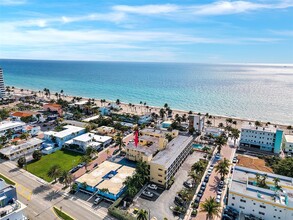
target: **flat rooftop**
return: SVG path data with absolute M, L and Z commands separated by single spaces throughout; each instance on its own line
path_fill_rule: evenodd
M 100 115 L 95 115 L 97 116 L 94 116 L 87 118 L 82 121 L 86 122 L 89 122 L 97 119 L 100 118 Z
M 274 133 L 279 129 L 273 126 L 274 125 L 262 126 L 255 126 L 254 124 L 248 125 L 250 124 L 244 124 L 241 129 L 246 129 L 248 130 L 261 131 Z
M 126 166 L 122 166 L 116 171 L 118 172 L 115 176 L 110 179 L 106 179 L 97 186 L 97 188 L 101 190 L 102 189 L 106 188 L 110 191 L 109 192 L 114 194 L 115 195 L 119 193 L 124 186 L 123 182 L 125 181 L 128 176 L 132 176 L 134 174 L 135 170 L 134 168 Z
M 115 195 L 119 193 L 123 187 L 123 183 L 126 179 L 128 176 L 132 176 L 134 174 L 135 170 L 134 168 L 111 162 L 107 161 L 104 161 L 103 163 L 99 165 L 96 169 L 89 173 L 87 173 L 82 176 L 76 180 L 77 182 L 81 183 L 86 182 L 88 186 L 94 187 L 101 190 L 102 189 L 108 189 L 110 193 L 114 194 Z M 116 171 L 117 173 L 111 178 L 102 178 L 104 177 L 112 171 Z
M 293 135 L 285 135 L 285 138 L 286 142 L 291 143 L 293 143 Z
M 128 142 L 130 143 L 125 147 L 125 149 L 129 149 L 138 151 L 143 153 L 148 156 L 153 155 L 155 154 L 158 149 L 158 145 L 157 144 L 153 144 L 149 146 L 143 146 L 138 144 L 138 146 L 134 146 L 136 145 L 132 142 Z
M 24 122 L 8 121 L 2 121 L 0 124 L 0 132 L 3 131 L 8 130 L 6 129 L 10 129 L 20 126 L 24 126 L 25 124 Z
M 262 199 L 269 202 L 279 204 L 285 206 L 293 207 L 293 178 L 287 177 L 266 172 L 260 171 L 239 166 L 235 166 L 232 178 L 230 189 L 229 191 L 233 194 L 233 192 L 246 196 L 258 199 Z M 256 181 L 256 175 L 257 173 L 261 175 L 267 174 L 266 184 L 269 186 L 269 189 L 262 188 L 255 185 Z M 279 178 L 280 180 L 279 184 L 283 189 L 277 193 L 274 186 L 274 178 Z
M 0 152 L 1 154 L 6 155 L 10 155 L 17 152 L 21 151 L 33 146 L 38 145 L 44 142 L 43 141 L 43 140 L 37 138 L 33 138 L 31 139 L 30 139 L 24 143 L 18 145 L 14 145 L 7 147 L 1 149 Z
M 162 165 L 166 167 L 168 167 L 175 161 L 178 156 L 183 150 L 184 148 L 192 142 L 193 138 L 192 136 L 185 136 L 179 135 L 170 142 L 167 145 L 165 149 L 161 151 L 152 159 L 151 163 L 154 163 Z
M 70 125 L 66 125 L 65 127 L 64 125 L 64 130 L 60 131 L 61 132 L 49 131 L 43 133 L 50 136 L 51 135 L 52 135 L 58 138 L 63 138 L 68 136 L 72 134 L 73 133 L 79 132 L 83 130 L 85 130 L 85 128 L 83 128 L 75 126 Z

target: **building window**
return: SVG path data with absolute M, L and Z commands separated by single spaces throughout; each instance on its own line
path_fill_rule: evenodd
M 160 181 L 159 179 L 158 182 L 162 183 L 161 179 Z
M 246 203 L 246 200 L 240 199 L 240 201 Z
M 234 203 L 230 204 L 233 206 L 234 206 Z
M 267 206 L 261 205 L 260 206 L 260 207 L 265 209 L 266 207 Z
M 239 208 L 244 209 L 246 208 L 242 206 L 238 206 L 240 207 Z
M 233 200 L 235 200 L 235 197 L 232 197 Z
M 162 177 L 162 175 L 158 174 L 159 177 Z
M 265 213 L 261 212 L 258 213 L 261 215 L 265 215 Z

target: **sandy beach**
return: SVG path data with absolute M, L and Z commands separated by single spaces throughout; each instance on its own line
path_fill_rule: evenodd
M 132 114 L 143 115 L 147 113 L 155 113 L 159 115 L 159 112 L 162 107 L 155 106 L 151 106 L 147 105 L 145 106 L 142 104 L 130 103 L 134 106 L 130 107 L 128 103 L 121 102 L 119 106 L 123 109 L 118 112 L 121 113 L 125 113 Z M 236 128 L 241 129 L 242 125 L 250 122 L 254 123 L 256 121 L 254 120 L 235 117 L 231 117 L 218 115 L 213 114 L 211 118 L 207 117 L 205 121 L 210 120 L 212 124 L 211 126 L 217 126 L 221 123 L 223 123 L 225 127 L 227 118 L 231 118 L 238 123 L 232 126 Z M 52 99 L 56 99 L 55 92 L 51 91 L 50 97 L 46 97 L 42 92 L 27 89 L 23 89 L 23 91 L 19 88 L 14 88 L 14 93 L 19 94 L 31 94 L 33 91 L 38 97 L 48 101 Z M 187 110 L 183 110 L 173 109 L 171 105 L 172 112 L 173 118 L 177 114 L 181 116 L 185 114 L 187 117 L 190 110 L 195 114 L 199 113 L 194 109 Z M 107 106 L 110 103 L 116 102 L 116 100 L 105 100 L 105 102 L 101 103 L 101 99 L 95 98 L 95 104 L 99 107 Z M 288 125 L 281 124 L 277 124 L 270 122 L 272 125 L 276 125 L 280 128 L 283 129 L 286 134 L 288 134 L 288 132 L 292 133 L 292 131 L 289 131 L 287 128 Z M 62 94 L 62 99 L 64 99 L 70 103 L 75 96 L 72 96 L 64 93 L 64 97 Z M 86 97 L 82 97 L 81 101 L 90 99 Z M 268 122 L 260 121 L 264 124 Z M 206 113 L 201 113 L 204 114 Z

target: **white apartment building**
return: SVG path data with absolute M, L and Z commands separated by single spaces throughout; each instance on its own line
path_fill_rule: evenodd
M 293 153 L 293 135 L 284 135 L 283 148 L 286 153 Z
M 248 125 L 244 125 L 241 129 L 240 146 L 253 148 L 278 154 L 281 152 L 281 148 L 283 135 L 283 131 L 271 125 L 265 127 L 252 125 L 246 124 Z
M 275 219 L 286 220 L 293 219 L 293 178 L 283 176 L 264 172 L 239 166 L 235 166 L 233 174 L 232 179 L 229 185 L 227 206 L 229 206 L 239 211 L 240 215 L 251 214 L 259 218 L 267 220 L 277 220 Z M 267 188 L 260 187 L 257 183 L 257 179 L 256 175 L 257 173 L 261 175 L 267 175 L 266 182 Z M 274 183 L 274 178 L 279 178 L 279 182 L 278 185 L 282 188 L 279 190 L 277 190 Z
M 64 130 L 58 132 L 54 131 L 50 131 L 44 132 L 44 140 L 48 141 L 49 142 L 53 142 L 57 144 L 59 148 L 61 148 L 65 142 L 73 138 L 85 133 L 85 128 L 69 125 L 63 126 Z
M 4 83 L 3 72 L 2 68 L 0 68 L 0 98 L 6 97 L 5 96 L 5 87 Z
M 25 220 L 29 219 L 24 215 L 24 210 L 26 207 L 24 204 L 17 200 L 16 188 L 15 187 L 11 185 L 7 185 L 3 179 L 0 179 L 0 220 Z
M 205 117 L 200 115 L 190 115 L 188 116 L 189 122 L 189 127 L 193 127 L 194 128 L 196 132 L 202 132 L 204 128 L 205 121 Z
M 92 133 L 85 133 L 70 140 L 66 142 L 65 143 L 66 147 L 70 149 L 71 146 L 74 145 L 79 146 L 80 148 L 75 150 L 83 151 L 81 152 L 86 152 L 86 150 L 88 147 L 92 147 L 98 150 L 99 149 L 109 145 L 111 142 L 113 137 L 96 135 Z
M 40 139 L 36 138 L 31 138 L 25 142 L 18 145 L 11 145 L 11 146 L 0 149 L 0 154 L 4 156 L 10 160 L 14 160 L 19 158 L 19 157 L 34 153 L 34 150 L 39 149 L 41 145 L 44 142 Z
M 6 135 L 5 134 L 8 130 L 12 130 L 13 132 L 14 133 L 21 132 L 24 127 L 26 124 L 23 122 L 6 121 L 2 121 L 1 123 L 0 121 L 0 136 Z

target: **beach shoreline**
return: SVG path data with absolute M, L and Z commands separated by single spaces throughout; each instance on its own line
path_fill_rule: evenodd
M 132 114 L 143 115 L 149 113 L 155 113 L 159 115 L 160 109 L 164 107 L 146 105 L 135 103 L 130 103 L 135 107 L 135 111 L 128 109 L 130 108 L 129 103 L 120 102 L 119 106 L 123 109 L 117 112 L 119 113 Z M 206 117 L 205 121 L 209 120 L 212 122 L 212 126 L 218 126 L 221 122 L 225 127 L 226 123 L 226 119 L 231 118 L 232 120 L 237 122 L 237 124 L 232 126 L 236 128 L 241 129 L 242 125 L 250 122 L 253 123 L 256 121 L 260 121 L 262 124 L 266 124 L 268 121 L 263 121 L 252 119 L 237 117 L 221 115 L 213 114 L 208 114 L 212 116 L 212 118 Z M 35 93 L 39 98 L 43 98 L 44 100 L 48 101 L 52 99 L 56 99 L 55 93 L 57 92 L 58 94 L 61 92 L 54 91 L 50 91 L 50 97 L 43 96 L 43 90 L 37 90 L 26 88 L 22 88 L 14 87 L 14 93 L 23 94 L 31 94 L 31 92 Z M 101 102 L 102 99 L 77 96 L 67 94 L 62 95 L 62 99 L 67 100 L 65 101 L 71 102 L 74 97 L 82 97 L 81 101 L 85 100 L 94 99 L 97 107 L 104 107 L 111 103 L 116 103 L 116 100 L 111 100 L 105 99 L 106 102 L 103 105 Z M 187 117 L 190 110 L 174 109 L 171 106 L 173 118 L 177 113 L 181 116 L 185 113 Z M 284 124 L 271 121 L 270 124 L 275 125 L 284 130 L 287 130 L 287 126 L 290 124 Z M 197 114 L 198 112 L 191 110 L 193 114 Z M 9 85 L 11 89 L 13 85 Z M 205 112 L 200 114 L 205 115 Z M 145 107 L 148 106 L 148 109 Z

